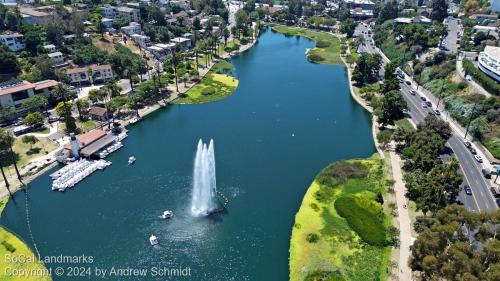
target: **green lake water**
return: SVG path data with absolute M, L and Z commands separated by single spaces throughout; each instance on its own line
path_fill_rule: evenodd
M 76 266 L 91 267 L 92 277 L 53 276 L 53 280 L 234 280 L 279 281 L 288 279 L 289 241 L 294 218 L 306 189 L 319 171 L 331 162 L 342 159 L 368 157 L 375 152 L 371 134 L 371 117 L 350 97 L 345 66 L 318 65 L 307 62 L 304 51 L 314 46 L 314 42 L 300 37 L 287 37 L 267 29 L 254 47 L 231 60 L 235 67 L 234 72 L 240 82 L 235 94 L 223 100 L 201 105 L 174 105 L 151 114 L 143 121 L 131 127 L 123 148 L 108 158 L 114 164 L 102 172 L 97 172 L 64 193 L 51 191 L 50 171 L 29 184 L 29 203 L 33 236 L 42 256 L 92 256 L 94 261 L 89 264 L 46 264 L 50 268 Z M 197 142 L 201 137 L 206 142 L 214 138 L 217 170 L 217 188 L 229 198 L 228 212 L 209 218 L 190 216 L 190 202 L 193 162 Z M 19 191 L 9 203 L 0 219 L 0 223 L 20 236 L 33 248 L 26 221 L 25 194 Z M 94 268 L 109 269 L 113 268 L 191 268 L 191 277 L 153 277 L 150 271 L 146 277 L 114 277 L 96 278 Z M 157 216 L 167 209 L 173 210 L 176 215 L 171 221 L 160 220 Z M 159 246 L 150 247 L 148 239 L 152 233 L 158 237 Z M 133 154 L 138 160 L 133 166 L 127 166 L 127 160 Z

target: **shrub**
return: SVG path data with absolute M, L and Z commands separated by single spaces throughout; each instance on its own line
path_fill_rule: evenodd
M 1 243 L 5 248 L 8 251 L 12 253 L 16 251 L 16 248 L 12 245 L 6 241 L 2 241 Z
M 318 40 L 316 43 L 316 47 L 319 48 L 326 48 L 330 46 L 332 44 L 329 41 L 325 40 Z
M 304 279 L 304 281 L 342 281 L 346 280 L 337 272 L 329 271 L 313 271 L 315 272 L 308 273 L 308 274 Z
M 215 89 L 209 86 L 209 87 L 202 88 L 204 89 L 202 91 L 201 94 L 207 96 L 215 94 Z
M 310 206 L 314 211 L 318 212 L 319 210 L 319 208 L 317 204 L 315 203 L 311 203 Z
M 383 213 L 380 205 L 370 200 L 352 195 L 347 195 L 339 198 L 335 201 L 334 206 L 338 214 L 347 220 L 350 227 L 367 243 L 374 246 L 387 246 L 389 243 L 386 237 L 386 231 L 383 220 Z
M 366 176 L 368 172 L 368 168 L 362 164 L 358 162 L 336 162 L 323 169 L 320 173 L 318 177 L 318 182 L 323 185 L 333 187 L 340 184 L 344 182 L 350 178 L 362 178 Z
M 474 66 L 473 63 L 466 59 L 464 59 L 463 62 L 463 66 L 466 73 L 470 75 L 483 87 L 489 92 L 495 95 L 500 95 L 500 84 L 483 72 Z
M 319 239 L 319 238 L 318 234 L 314 233 L 309 233 L 308 235 L 307 233 L 306 240 L 310 243 L 316 243 Z
M 309 52 L 307 57 L 308 57 L 309 60 L 313 62 L 320 62 L 324 59 L 318 54 Z

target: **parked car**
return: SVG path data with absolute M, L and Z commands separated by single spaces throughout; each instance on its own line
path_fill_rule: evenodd
M 491 188 L 490 186 L 490 190 L 492 194 L 495 198 L 500 198 L 500 192 L 497 187 L 492 186 Z
M 464 144 L 467 148 L 471 147 L 471 143 L 467 141 L 465 141 Z
M 435 112 L 432 110 L 431 109 L 428 113 L 428 115 L 435 116 Z
M 429 101 L 426 101 L 427 106 L 431 107 L 432 105 L 433 104 Z
M 435 114 L 439 116 L 441 114 L 439 110 L 437 108 L 435 111 Z
M 490 171 L 486 169 L 482 169 L 482 173 L 485 178 L 487 179 L 491 179 L 491 173 Z
M 411 81 L 407 80 L 404 82 L 408 85 L 411 85 Z
M 412 95 L 416 95 L 416 91 L 415 90 L 411 90 L 410 93 Z
M 51 123 L 55 122 L 60 120 L 60 117 L 58 116 L 54 116 L 52 115 L 48 117 L 48 122 Z
M 425 102 L 426 100 L 427 99 L 423 96 L 420 96 L 420 99 Z
M 483 161 L 482 157 L 478 155 L 474 155 L 474 159 L 475 158 L 477 162 L 482 163 Z
M 424 102 L 421 104 L 423 108 L 427 108 L 427 104 Z
M 475 155 L 477 154 L 477 152 L 475 148 L 471 147 L 469 149 L 472 154 Z
M 468 185 L 464 185 L 464 192 L 468 195 L 472 195 L 472 191 L 471 189 Z

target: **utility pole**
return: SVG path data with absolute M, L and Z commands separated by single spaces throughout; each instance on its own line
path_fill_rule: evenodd
M 440 108 L 439 107 L 440 102 L 442 97 L 442 92 L 444 85 L 445 81 L 443 79 L 442 83 L 438 96 L 438 103 L 437 101 L 436 109 Z
M 472 119 L 473 118 L 477 103 L 477 100 L 474 104 L 473 108 L 470 115 L 468 123 L 466 128 L 466 132 L 464 138 L 465 139 L 466 139 L 468 132 Z

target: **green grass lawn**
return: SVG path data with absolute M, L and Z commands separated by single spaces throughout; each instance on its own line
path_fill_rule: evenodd
M 395 121 L 395 125 L 398 127 L 404 128 L 411 132 L 411 131 L 415 131 L 415 128 L 407 118 L 405 118 Z
M 216 101 L 231 95 L 238 86 L 238 80 L 234 77 L 228 74 L 227 73 L 234 67 L 226 61 L 221 61 L 214 65 L 210 71 L 204 76 L 200 82 L 178 98 L 173 102 L 179 104 L 196 104 Z
M 321 32 L 313 31 L 308 29 L 278 25 L 272 27 L 274 31 L 282 33 L 288 36 L 302 36 L 311 39 L 317 43 L 320 41 L 325 41 L 330 43 L 329 46 L 321 48 L 316 47 L 310 50 L 307 55 L 309 60 L 316 63 L 327 64 L 341 64 L 343 63 L 340 56 L 340 40 L 335 36 L 325 32 Z
M 483 141 L 483 143 L 490 152 L 495 158 L 500 159 L 500 139 L 499 135 L 494 136 L 496 135 L 490 134 L 488 133 Z
M 77 122 L 78 129 L 79 127 L 81 131 L 82 132 L 87 132 L 93 129 L 97 126 L 98 123 L 96 121 L 92 120 L 86 120 L 88 121 L 81 122 Z
M 21 138 L 15 138 L 13 149 L 16 155 L 17 159 L 17 164 L 19 168 L 29 163 L 30 160 L 42 155 L 46 154 L 46 152 L 50 152 L 58 147 L 57 143 L 54 142 L 47 138 L 39 137 L 37 143 L 31 146 L 30 144 L 26 144 L 22 142 Z M 9 165 L 7 169 L 11 169 L 13 165 Z
M 390 223 L 390 217 L 383 212 L 382 205 L 375 201 L 377 193 L 383 194 L 385 190 L 386 177 L 383 160 L 371 159 L 342 161 L 331 164 L 320 172 L 307 191 L 303 199 L 300 209 L 296 215 L 291 237 L 289 266 L 291 281 L 314 280 L 353 280 L 362 281 L 383 280 L 387 279 L 391 249 L 388 245 L 387 227 Z

